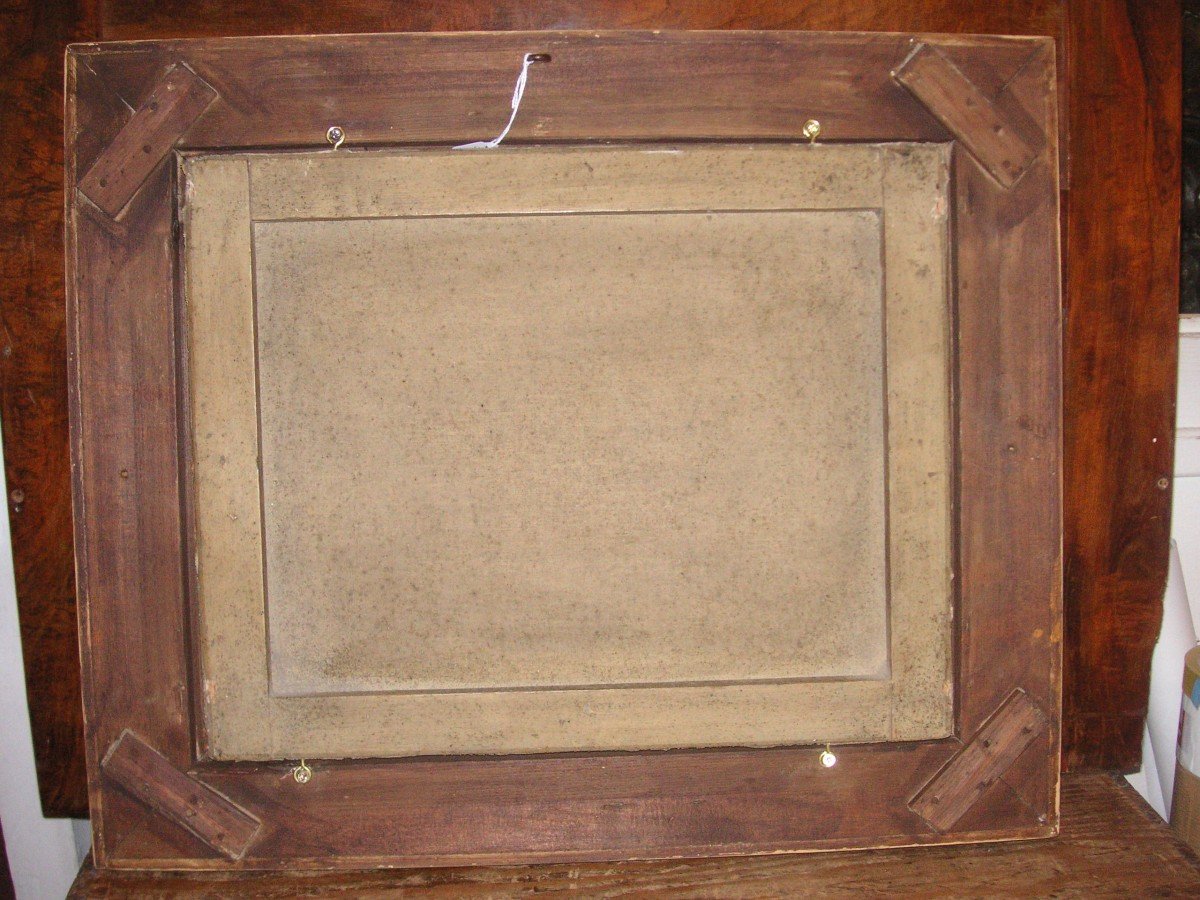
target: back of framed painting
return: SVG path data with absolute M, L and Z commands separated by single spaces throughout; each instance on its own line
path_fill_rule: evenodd
M 98 864 L 156 868 L 403 865 L 687 855 L 1036 837 L 1057 829 L 1059 574 L 1057 166 L 1051 44 L 1038 39 L 736 33 L 553 35 L 531 69 L 527 35 L 383 36 L 183 42 L 74 50 L 69 199 L 76 507 Z M 458 150 L 486 84 L 511 87 L 518 61 L 525 102 L 505 143 Z M 156 71 L 140 106 L 103 141 L 80 136 L 105 123 L 94 79 L 130 80 Z M 617 109 L 612 78 L 638 103 Z

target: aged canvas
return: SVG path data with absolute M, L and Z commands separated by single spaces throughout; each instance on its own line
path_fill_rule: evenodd
M 221 759 L 483 753 L 929 739 L 947 736 L 952 725 L 947 221 L 948 153 L 939 145 L 521 149 L 498 154 L 444 151 L 193 156 L 185 161 L 183 212 L 204 704 L 210 753 Z

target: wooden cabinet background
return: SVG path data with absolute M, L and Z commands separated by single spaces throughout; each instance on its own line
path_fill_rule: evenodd
M 1148 694 L 1149 662 L 1160 619 L 1169 537 L 1178 301 L 1180 14 L 1179 0 L 998 0 L 897 0 L 885 3 L 842 3 L 823 0 L 690 0 L 686 2 L 549 0 L 443 0 L 426 4 L 357 0 L 253 2 L 246 0 L 25 0 L 0 7 L 0 410 L 26 671 L 43 807 L 50 815 L 82 815 L 86 808 L 76 629 L 67 420 L 62 227 L 62 52 L 68 42 L 233 35 L 446 30 L 685 28 L 911 31 L 1051 35 L 1059 40 L 1064 172 L 1065 400 L 1065 606 L 1064 767 L 1136 767 Z

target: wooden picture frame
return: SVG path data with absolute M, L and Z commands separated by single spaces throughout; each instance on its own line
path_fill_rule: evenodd
M 67 62 L 67 229 L 69 346 L 74 494 L 90 798 L 96 863 L 105 867 L 179 869 L 395 866 L 686 856 L 997 840 L 1056 834 L 1061 670 L 1061 419 L 1057 129 L 1053 45 L 1049 39 L 871 34 L 633 32 L 354 36 L 150 42 L 72 47 Z M 955 641 L 953 735 L 938 739 L 835 746 L 836 766 L 820 764 L 821 746 L 309 761 L 213 761 L 205 751 L 204 685 L 197 676 L 189 401 L 181 267 L 180 169 L 190 155 L 321 148 L 334 124 L 359 148 L 449 146 L 499 131 L 519 59 L 532 52 L 551 56 L 508 139 L 512 144 L 803 142 L 806 121 L 820 121 L 820 142 L 943 144 L 949 156 Z M 131 118 L 108 98 L 142 97 Z

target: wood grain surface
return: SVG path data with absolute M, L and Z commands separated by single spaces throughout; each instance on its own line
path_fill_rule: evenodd
M 62 92 L 65 43 L 99 37 L 95 4 L 58 0 L 45 3 L 7 3 L 0 7 L 0 153 L 0 419 L 3 425 L 4 458 L 27 691 L 30 702 L 36 766 L 43 810 L 52 815 L 83 815 L 87 808 L 79 675 L 67 426 L 66 355 L 64 334 Z
M 1035 128 L 1022 128 L 1003 113 L 943 55 L 925 44 L 919 44 L 892 76 L 907 88 L 959 139 L 990 175 L 1007 188 L 1011 188 L 1033 162 L 1045 137 Z
M 446 898 L 498 898 L 566 894 L 591 897 L 738 898 L 815 896 L 830 897 L 1055 897 L 1059 898 L 1190 897 L 1200 894 L 1200 861 L 1126 785 L 1104 774 L 1072 775 L 1063 780 L 1062 833 L 1054 840 L 964 847 L 914 848 L 847 854 L 777 855 L 708 860 L 458 869 L 420 869 L 407 872 L 159 875 L 143 873 L 98 872 L 85 863 L 70 898 L 195 898 L 233 895 L 256 898 L 413 897 Z
M 1065 346 L 1065 627 L 1064 742 L 1067 767 L 1106 765 L 1130 769 L 1138 765 L 1149 686 L 1149 659 L 1158 634 L 1168 561 L 1179 297 L 1181 18 L 1179 2 L 1103 1 L 1073 4 L 1067 36 L 1071 165 L 1065 210 L 1067 332 Z M 1137 124 L 1110 131 L 1116 122 Z
M 1069 211 L 1069 305 L 1067 413 L 1067 765 L 1136 766 L 1147 693 L 1148 662 L 1157 627 L 1165 569 L 1169 492 L 1157 486 L 1169 474 L 1174 362 L 1174 242 L 1179 105 L 1171 96 L 1178 77 L 1178 4 L 1107 0 L 1095 9 L 1087 3 L 911 0 L 890 3 L 832 4 L 810 0 L 722 0 L 701 4 L 664 4 L 633 0 L 605 3 L 460 0 L 402 5 L 372 0 L 254 2 L 250 0 L 81 0 L 7 3 L 0 11 L 0 125 L 0 279 L 7 352 L 0 356 L 0 404 L 25 662 L 43 806 L 50 815 L 82 814 L 86 809 L 74 607 L 62 298 L 61 211 L 61 53 L 66 41 L 247 34 L 539 28 L 671 28 L 862 29 L 1054 35 L 1060 39 L 1062 127 L 1082 151 L 1073 153 L 1068 174 L 1077 185 Z M 109 116 L 121 120 L 145 93 L 110 98 Z
M 1046 728 L 1046 719 L 1022 692 L 1014 692 L 996 712 L 944 767 L 910 802 L 909 806 L 938 830 L 948 830 L 975 804 L 995 781 L 1007 773 L 1013 762 Z
M 133 733 L 126 731 L 110 749 L 101 765 L 105 776 L 158 813 L 184 828 L 213 849 L 233 859 L 239 859 L 256 837 L 261 823 L 204 783 L 179 770 Z
M 158 167 L 177 139 L 207 108 L 216 97 L 215 91 L 187 67 L 177 66 L 169 70 L 92 165 L 80 181 L 80 191 L 109 216 L 116 217 L 148 176 Z

